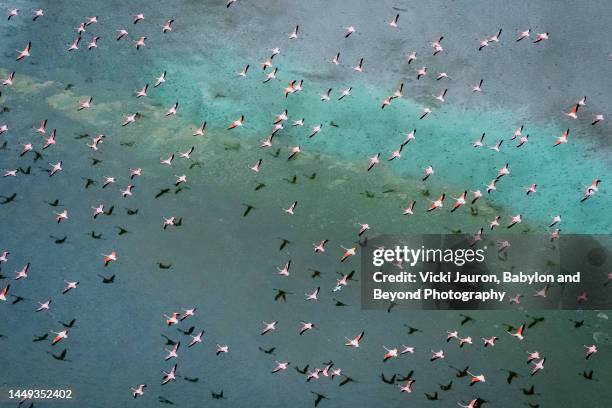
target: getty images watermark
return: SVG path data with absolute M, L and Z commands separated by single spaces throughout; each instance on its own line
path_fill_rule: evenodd
M 441 235 L 382 236 L 369 240 L 362 250 L 362 308 L 369 309 L 396 306 L 417 309 L 497 309 L 523 307 L 546 309 L 601 309 L 610 307 L 608 271 L 612 270 L 610 252 L 612 240 L 609 236 L 568 235 L 552 242 L 548 235 L 505 234 L 489 236 L 476 243 L 469 235 Z

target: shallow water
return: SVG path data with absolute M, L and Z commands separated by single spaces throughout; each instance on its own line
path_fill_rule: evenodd
M 601 39 L 609 30 L 610 7 L 606 2 L 538 4 L 531 2 L 431 2 L 423 4 L 380 2 L 252 2 L 240 1 L 228 10 L 222 2 L 55 2 L 44 6 L 46 15 L 34 24 L 27 15 L 37 4 L 12 1 L 24 14 L 13 21 L 1 21 L 1 74 L 17 70 L 14 86 L 2 88 L 0 124 L 8 123 L 7 150 L 0 150 L 0 168 L 31 167 L 31 174 L 0 180 L 1 195 L 18 194 L 16 202 L 0 206 L 3 248 L 11 249 L 11 260 L 1 268 L 7 277 L 30 261 L 30 275 L 26 281 L 12 282 L 12 292 L 26 299 L 15 305 L 0 304 L 1 365 L 7 368 L 0 387 L 74 388 L 73 402 L 43 402 L 35 406 L 115 407 L 130 404 L 156 405 L 160 395 L 181 406 L 309 406 L 318 392 L 329 397 L 319 406 L 433 406 L 422 394 L 439 391 L 438 405 L 452 406 L 477 396 L 500 408 L 539 402 L 543 406 L 605 406 L 612 395 L 603 385 L 610 381 L 610 321 L 595 311 L 540 312 L 523 310 L 467 313 L 476 320 L 461 327 L 459 312 L 360 311 L 359 257 L 341 265 L 342 246 L 356 246 L 358 223 L 370 223 L 374 234 L 474 232 L 497 215 L 524 214 L 518 232 L 545 231 L 551 216 L 563 214 L 562 232 L 609 233 L 611 196 L 608 188 L 610 124 L 589 125 L 593 114 L 609 112 L 612 100 L 604 85 L 612 66 Z M 178 374 L 200 380 L 158 385 L 166 369 L 163 334 L 186 343 L 190 338 L 164 325 L 163 313 L 195 306 L 198 314 L 179 326 L 206 330 L 203 344 L 179 350 Z M 498 190 L 469 210 L 424 213 L 429 198 L 483 188 L 507 161 L 513 173 L 498 183 Z M 58 132 L 58 142 L 36 163 L 31 155 L 17 158 L 22 143 L 41 140 L 32 129 L 45 117 Z M 49 341 L 32 343 L 32 336 L 60 330 L 59 322 L 78 319 L 64 344 L 69 362 L 54 361 Z M 308 382 L 291 367 L 318 367 L 331 360 L 356 382 L 339 387 L 340 378 Z M 414 127 L 418 132 L 399 158 L 366 172 L 369 157 L 379 151 L 384 160 Z M 505 334 L 503 323 L 517 326 L 532 316 L 545 317 L 520 344 Z M 291 118 L 270 149 L 260 149 L 275 116 L 287 108 Z M 412 396 L 380 381 L 380 373 L 405 375 L 415 369 Z M 80 20 L 98 14 L 100 23 L 89 27 L 77 53 L 65 52 Z M 552 33 L 546 44 L 515 43 L 513 37 L 525 27 Z M 263 85 L 260 65 L 277 45 L 278 79 Z M 383 346 L 415 345 L 417 353 L 382 364 Z M 525 351 L 537 349 L 546 356 L 546 370 L 530 378 Z M 447 329 L 473 336 L 475 345 L 463 348 L 445 342 Z M 487 383 L 469 387 L 467 378 L 455 378 L 453 367 L 487 375 Z M 582 95 L 588 95 L 587 105 L 576 122 L 562 115 Z M 502 41 L 477 53 L 478 40 L 502 26 Z M 596 177 L 605 180 L 599 192 L 581 206 L 582 189 Z M 171 168 L 159 165 L 159 158 L 190 149 L 196 147 L 190 161 L 177 158 Z M 337 293 L 331 292 L 339 275 L 355 269 L 357 281 Z M 470 146 L 483 131 L 486 144 L 505 138 L 501 153 Z M 379 103 L 403 81 L 404 97 L 382 111 Z M 522 123 L 531 139 L 518 150 L 509 139 Z M 304 79 L 304 92 L 284 98 L 281 91 L 293 79 Z M 90 206 L 115 205 L 113 215 L 92 220 Z M 367 333 L 360 350 L 346 349 L 343 342 L 363 330 Z M 16 64 L 14 51 L 33 41 L 32 57 Z M 97 152 L 89 150 L 84 134 L 107 136 Z M 443 33 L 445 53 L 432 58 L 430 43 Z M 182 217 L 182 226 L 162 231 L 162 217 Z M 259 337 L 263 321 L 279 320 L 277 332 Z M 501 338 L 495 349 L 483 349 L 479 339 L 495 334 Z M 64 171 L 50 179 L 43 169 L 62 159 Z M 585 363 L 583 345 L 596 342 L 601 351 Z M 148 383 L 143 400 L 132 401 L 130 387 Z M 101 255 L 116 249 L 120 260 L 104 269 Z M 275 360 L 292 362 L 287 372 L 269 375 Z M 188 174 L 187 189 L 174 193 L 175 175 Z M 51 313 L 33 313 L 38 301 L 53 299 Z M 78 289 L 62 297 L 63 279 L 80 281 Z M 303 302 L 303 294 L 321 286 L 320 302 Z M 53 211 L 69 208 L 70 220 L 56 225 Z M 569 126 L 569 144 L 552 149 L 553 142 Z M 138 111 L 143 117 L 135 123 L 121 128 L 124 115 Z M 314 321 L 316 329 L 298 337 L 299 321 Z M 115 43 L 114 30 L 127 26 L 131 38 Z M 313 254 L 311 244 L 329 238 L 325 254 Z M 291 277 L 281 278 L 275 269 L 291 259 Z M 429 363 L 430 350 L 445 349 L 446 360 Z M 93 109 L 77 113 L 78 102 L 93 95 Z M 244 113 L 245 127 L 227 132 L 227 125 Z M 386 23 L 395 13 L 401 7 L 400 27 L 393 31 Z M 92 33 L 102 36 L 98 50 L 85 50 Z M 176 18 L 172 32 L 162 36 L 160 26 L 167 18 Z M 416 199 L 416 215 L 403 217 L 400 209 Z M 439 108 L 431 96 L 448 88 L 447 101 Z M 426 64 L 430 69 L 428 76 L 416 82 L 414 69 Z M 203 120 L 208 123 L 204 139 L 190 136 Z M 134 196 L 123 200 L 118 189 L 134 183 Z M 138 52 L 130 41 L 145 34 L 148 44 Z M 300 205 L 292 218 L 281 211 L 296 199 Z M 291 43 L 286 35 L 299 23 L 302 37 Z M 168 82 L 153 90 L 154 79 L 165 69 Z M 230 354 L 214 356 L 216 343 L 230 345 Z M 130 182 L 128 168 L 143 167 L 143 176 Z M 275 288 L 291 292 L 286 302 L 274 300 Z M 300 144 L 303 153 L 287 162 L 290 146 Z M 163 112 L 179 100 L 178 115 L 166 119 Z M 424 183 L 419 178 L 430 163 L 437 172 Z M 540 191 L 528 198 L 522 189 L 537 181 Z M 483 93 L 475 96 L 469 87 L 484 77 Z M 133 93 L 149 82 L 148 98 L 136 99 Z M 117 176 L 117 183 L 102 190 L 102 176 Z M 264 160 L 259 175 L 247 170 L 259 157 Z M 343 27 L 353 24 L 359 32 L 344 40 Z M 133 26 L 130 15 L 142 11 L 147 20 Z M 350 69 L 361 56 L 365 62 L 361 76 Z M 321 133 L 309 140 L 310 126 L 324 123 Z M 332 86 L 332 100 L 324 104 L 318 96 Z M 419 60 L 408 66 L 404 56 L 418 50 Z M 337 102 L 340 90 L 352 85 L 352 95 Z M 116 275 L 115 284 L 102 285 L 100 275 Z M 212 400 L 209 392 L 224 389 L 225 400 Z M 450 81 L 434 81 L 433 74 L 448 71 Z M 596 381 L 585 381 L 579 373 L 593 369 Z M 418 120 L 423 106 L 432 106 L 430 118 Z M 247 80 L 235 74 L 248 63 L 251 67 Z M 325 62 L 341 50 L 340 67 Z M 306 127 L 291 128 L 290 121 L 305 117 Z M 521 376 L 508 386 L 506 369 Z M 535 384 L 536 396 L 525 396 L 521 390 Z M 438 385 L 452 380 L 452 391 L 440 391 Z M 62 205 L 54 209 L 44 202 L 59 198 Z M 576 330 L 570 320 L 584 320 L 585 326 Z M 423 331 L 408 335 L 405 323 Z M 172 188 L 169 194 L 154 198 L 161 188 Z M 65 244 L 55 244 L 52 237 L 68 237 Z M 273 356 L 257 350 L 275 346 Z M 159 269 L 157 262 L 172 264 L 170 270 Z M 312 269 L 322 271 L 322 278 L 311 278 Z M 93 240 L 88 233 L 103 233 L 103 239 Z M 86 177 L 98 184 L 84 189 Z M 245 203 L 255 208 L 244 218 Z M 125 208 L 138 209 L 138 215 L 127 215 Z M 279 251 L 283 238 L 292 242 Z M 117 225 L 130 232 L 119 236 Z M 337 308 L 335 298 L 349 306 Z M 103 161 L 92 167 L 92 156 Z

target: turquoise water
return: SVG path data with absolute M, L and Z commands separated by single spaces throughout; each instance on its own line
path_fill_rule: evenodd
M 14 85 L 2 88 L 0 123 L 11 127 L 1 138 L 0 168 L 31 167 L 31 174 L 0 180 L 1 196 L 17 193 L 17 201 L 1 206 L 2 246 L 12 253 L 0 272 L 8 278 L 30 261 L 30 277 L 11 284 L 11 293 L 25 298 L 15 305 L 1 304 L 2 366 L 7 368 L 0 387 L 73 388 L 75 401 L 34 403 L 38 406 L 116 407 L 131 404 L 157 405 L 160 395 L 182 406 L 309 406 L 318 392 L 329 397 L 319 406 L 452 406 L 479 396 L 493 406 L 507 407 L 526 404 L 605 407 L 609 398 L 610 324 L 606 313 L 517 311 L 469 313 L 476 321 L 460 327 L 460 313 L 360 311 L 358 258 L 341 265 L 342 248 L 356 245 L 359 223 L 370 223 L 370 234 L 475 231 L 497 215 L 524 214 L 519 232 L 545 231 L 552 216 L 562 214 L 562 233 L 610 233 L 610 121 L 590 126 L 594 113 L 608 114 L 612 101 L 606 87 L 612 66 L 608 47 L 610 7 L 606 2 L 514 2 L 350 2 L 239 1 L 228 10 L 222 2 L 55 2 L 42 5 L 46 15 L 34 23 L 28 15 L 38 4 L 17 1 L 4 6 L 20 8 L 21 16 L 1 23 L 2 77 L 16 70 Z M 161 387 L 162 370 L 168 370 L 161 333 L 186 344 L 190 338 L 164 325 L 163 313 L 196 306 L 197 314 L 179 326 L 206 330 L 203 344 L 179 350 L 177 382 Z M 477 215 L 464 211 L 424 213 L 429 198 L 483 188 L 508 161 L 512 173 L 498 182 L 498 190 L 476 204 Z M 43 139 L 32 130 L 45 117 L 57 132 L 57 144 L 43 152 L 43 160 L 17 156 L 23 143 L 34 142 L 38 151 Z M 319 367 L 331 360 L 356 382 L 339 387 L 340 378 L 306 382 L 292 367 Z M 545 317 L 520 344 L 505 334 L 503 323 L 518 325 L 536 315 Z M 416 381 L 411 396 L 380 380 L 380 373 L 405 375 L 414 368 Z M 77 319 L 65 343 L 31 342 L 33 336 L 58 330 L 73 317 Z M 100 23 L 89 26 L 76 53 L 66 52 L 80 21 L 96 14 Z M 550 31 L 550 40 L 538 45 L 513 41 L 519 30 L 531 27 L 534 32 Z M 272 130 L 272 121 L 286 108 L 290 116 L 269 150 L 258 147 Z M 416 346 L 416 354 L 382 364 L 384 348 L 403 344 Z M 525 351 L 537 349 L 546 356 L 546 370 L 530 378 Z M 277 79 L 265 84 L 260 64 L 279 46 Z M 453 367 L 485 373 L 488 383 L 469 388 L 467 378 L 455 378 Z M 445 342 L 447 329 L 474 337 L 475 345 L 461 349 Z M 187 189 L 153 198 L 161 188 L 173 187 L 176 175 L 188 174 Z M 357 280 L 337 294 L 331 292 L 339 275 L 355 269 Z M 487 145 L 504 138 L 501 152 L 473 148 L 471 143 L 485 131 Z M 418 133 L 395 162 L 385 160 L 414 127 Z M 597 178 L 603 179 L 599 193 L 580 205 L 584 186 Z M 404 82 L 404 97 L 381 111 L 380 102 Z M 584 94 L 589 96 L 576 121 L 562 115 Z M 501 28 L 501 41 L 478 53 L 478 41 Z M 367 332 L 360 350 L 347 350 L 343 342 L 363 330 Z M 113 215 L 92 220 L 90 206 L 115 206 Z M 285 98 L 282 93 L 289 81 L 304 79 L 303 91 Z M 531 138 L 519 149 L 510 138 L 521 124 Z M 16 51 L 32 40 L 32 56 L 16 64 Z M 182 226 L 162 231 L 163 216 L 183 218 Z M 87 147 L 91 139 L 76 136 L 106 134 L 96 153 Z M 43 169 L 62 159 L 64 171 L 50 179 Z M 104 269 L 101 255 L 116 249 L 120 260 Z M 496 334 L 501 339 L 494 349 L 483 349 L 479 339 Z M 47 354 L 64 344 L 69 362 L 57 361 Z M 263 321 L 279 320 L 277 331 L 260 337 Z M 445 52 L 432 57 L 430 43 L 442 35 Z M 585 363 L 583 345 L 595 343 L 601 351 Z M 129 387 L 148 384 L 144 397 L 133 402 Z M 53 299 L 50 313 L 33 313 L 39 301 Z M 62 297 L 64 280 L 79 280 L 79 288 Z M 291 362 L 289 370 L 273 376 L 274 360 Z M 446 360 L 429 363 L 430 350 L 445 349 Z M 572 130 L 567 145 L 551 147 L 568 126 Z M 312 243 L 330 239 L 325 254 L 313 254 Z M 317 328 L 298 337 L 300 321 L 313 321 Z M 291 277 L 280 277 L 275 269 L 291 259 Z M 302 296 L 321 286 L 319 302 L 304 302 Z M 57 225 L 53 213 L 68 207 L 70 219 Z M 381 152 L 381 164 L 367 173 L 368 157 Z M 93 95 L 93 108 L 77 113 L 78 102 Z M 400 209 L 417 200 L 416 215 L 404 218 Z M 125 114 L 142 113 L 138 122 L 121 128 Z M 303 153 L 288 163 L 289 147 L 300 144 Z M 275 288 L 291 292 L 286 302 L 274 301 Z M 130 181 L 128 168 L 143 167 L 143 177 Z M 126 27 L 130 38 L 115 42 L 115 29 Z M 227 132 L 227 126 L 244 114 L 244 127 Z M 190 135 L 205 120 L 207 135 L 199 139 Z M 123 200 L 119 190 L 134 183 L 134 196 Z M 216 343 L 229 345 L 231 353 L 215 357 Z M 446 87 L 449 91 L 442 106 L 431 97 Z M 293 218 L 281 211 L 296 200 L 300 203 Z M 145 34 L 148 44 L 137 52 L 132 41 Z M 504 369 L 516 371 L 521 376 L 508 386 Z M 428 65 L 430 74 L 417 82 L 415 69 Z M 161 24 L 174 17 L 173 32 L 161 34 Z M 98 49 L 86 51 L 92 35 L 101 35 Z M 149 97 L 137 99 L 133 93 L 149 83 Z M 101 190 L 103 176 L 116 176 L 116 184 Z M 171 169 L 158 163 L 172 153 L 177 155 Z M 436 171 L 425 183 L 419 180 L 428 164 Z M 146 20 L 133 26 L 130 15 L 143 11 Z M 301 37 L 293 42 L 286 37 L 298 23 Z M 398 30 L 387 24 L 397 11 L 401 9 Z M 116 275 L 115 284 L 104 285 L 98 275 Z M 163 70 L 168 80 L 156 89 L 152 85 Z M 483 78 L 483 93 L 473 94 L 470 87 Z M 537 194 L 525 196 L 524 187 L 537 182 Z M 209 393 L 223 389 L 226 400 L 212 400 Z M 323 131 L 309 140 L 311 127 L 323 123 Z M 423 394 L 438 390 L 440 401 L 428 401 Z M 320 102 L 320 95 L 332 87 L 332 101 Z M 343 29 L 351 24 L 358 31 L 346 40 Z M 406 56 L 414 49 L 420 58 L 408 66 Z M 584 380 L 579 373 L 593 369 L 595 381 Z M 191 161 L 177 156 L 195 145 Z M 534 384 L 537 394 L 527 397 L 521 390 Z M 452 380 L 453 390 L 441 391 L 437 385 Z M 247 170 L 262 157 L 261 173 Z M 247 79 L 236 74 L 247 64 L 251 64 Z M 163 115 L 178 100 L 177 116 Z M 424 106 L 433 109 L 428 118 L 418 120 Z M 305 117 L 305 127 L 291 127 L 290 122 Z M 451 79 L 435 81 L 436 72 L 447 72 Z M 341 51 L 339 67 L 326 62 Z M 338 102 L 343 88 L 352 87 L 351 95 Z M 351 69 L 363 56 L 363 73 Z M 44 202 L 58 198 L 62 204 L 55 209 Z M 423 331 L 408 335 L 405 323 Z M 585 326 L 575 329 L 571 320 L 585 320 Z M 88 235 L 92 230 L 104 236 L 96 241 Z M 312 269 L 322 271 L 322 278 L 311 278 Z M 256 208 L 245 218 L 245 203 Z M 272 356 L 258 350 L 277 347 Z M 125 208 L 138 209 L 138 215 L 127 215 Z M 2 396 L 0 405 L 17 406 Z M 86 177 L 98 183 L 85 189 Z M 283 238 L 292 242 L 279 251 Z M 117 225 L 130 232 L 119 236 Z M 349 305 L 337 308 L 335 298 Z M 200 378 L 195 384 L 181 377 Z M 166 271 L 157 262 L 173 265 Z M 92 157 L 103 161 L 92 167 Z

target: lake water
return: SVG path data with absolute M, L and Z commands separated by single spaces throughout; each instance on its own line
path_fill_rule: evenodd
M 454 406 L 480 396 L 490 406 L 609 406 L 611 326 L 605 311 L 540 312 L 523 309 L 467 313 L 475 320 L 462 326 L 460 312 L 361 311 L 358 255 L 341 264 L 342 247 L 357 246 L 359 222 L 372 226 L 365 235 L 475 232 L 499 214 L 505 226 L 510 215 L 524 215 L 516 233 L 547 232 L 551 217 L 562 214 L 561 233 L 608 234 L 612 223 L 610 139 L 610 20 L 612 8 L 608 2 L 361 1 L 239 1 L 228 9 L 222 1 L 59 1 L 38 3 L 10 0 L 3 8 L 20 8 L 20 17 L 0 21 L 1 78 L 16 70 L 14 85 L 2 88 L 0 124 L 8 123 L 10 131 L 0 136 L 0 169 L 31 168 L 31 173 L 0 179 L 1 196 L 17 193 L 16 201 L 0 206 L 1 247 L 10 251 L 9 262 L 1 264 L 2 287 L 11 282 L 11 293 L 25 298 L 22 302 L 0 304 L 1 388 L 73 388 L 75 400 L 34 402 L 36 406 L 122 407 L 132 405 L 157 406 L 159 395 L 179 406 L 311 406 L 317 392 L 326 396 L 319 407 Z M 512 173 L 498 182 L 497 190 L 470 209 L 449 213 L 450 198 L 466 190 L 483 190 L 506 162 Z M 203 343 L 187 349 L 190 338 L 165 324 L 163 314 L 197 306 L 196 315 L 177 326 L 205 331 Z M 31 141 L 39 152 L 44 141 L 33 129 L 48 118 L 48 130 L 57 128 L 57 142 L 36 162 L 32 153 L 19 157 L 22 145 Z M 294 367 L 321 367 L 330 360 L 355 382 L 338 386 L 346 377 L 308 381 Z M 179 381 L 161 387 L 162 370 L 169 370 L 162 334 L 182 343 L 177 361 Z M 380 375 L 406 374 L 413 369 L 415 381 L 411 395 L 381 381 Z M 506 334 L 504 324 L 530 323 L 533 316 L 545 318 L 520 342 Z M 68 339 L 51 348 L 50 341 L 32 342 L 33 337 L 59 330 L 75 317 Z M 268 150 L 259 147 L 284 108 L 290 117 Z M 77 51 L 66 52 L 80 22 L 95 14 L 100 22 L 88 26 Z M 276 46 L 277 79 L 264 84 L 261 66 Z M 414 345 L 416 353 L 383 363 L 384 347 Z M 531 378 L 526 351 L 538 350 L 546 359 L 545 370 Z M 540 44 L 514 39 L 529 26 L 533 33 L 550 32 L 550 39 Z M 469 377 L 456 378 L 454 367 L 486 375 L 487 382 L 469 388 Z M 461 348 L 445 341 L 447 330 L 474 338 L 474 345 Z M 581 205 L 583 190 L 597 177 L 603 180 L 598 193 Z M 385 160 L 415 127 L 416 136 L 393 162 Z M 471 145 L 484 131 L 487 146 L 504 139 L 500 153 Z M 338 277 L 355 269 L 355 280 L 339 292 L 332 292 Z M 403 96 L 382 111 L 379 104 L 403 82 Z M 563 115 L 584 95 L 589 96 L 576 121 Z M 510 138 L 522 124 L 530 142 L 519 149 Z M 443 211 L 424 211 L 442 191 L 448 193 Z M 304 79 L 302 92 L 284 97 L 283 90 L 290 81 Z M 478 42 L 501 29 L 501 40 L 478 52 Z M 112 215 L 92 219 L 92 206 L 115 206 Z M 343 343 L 365 329 L 360 349 L 348 349 Z M 32 41 L 31 57 L 15 63 L 16 51 Z M 29 278 L 15 282 L 13 272 L 30 262 Z M 130 388 L 146 382 L 145 396 L 133 402 Z M 180 226 L 162 230 L 163 217 L 183 218 Z M 63 171 L 51 178 L 43 170 L 62 159 Z M 585 362 L 583 346 L 596 343 L 600 352 Z M 431 43 L 443 35 L 444 52 L 432 57 Z M 86 145 L 100 132 L 107 136 L 96 152 Z M 368 157 L 381 152 L 381 164 L 367 173 Z M 312 244 L 329 238 L 325 254 L 313 254 Z M 264 323 L 279 320 L 277 331 L 259 336 Z M 481 337 L 500 336 L 496 347 L 483 349 Z M 291 362 L 287 371 L 273 375 L 275 360 Z M 54 212 L 68 208 L 70 219 L 57 225 Z M 299 337 L 300 321 L 312 321 L 316 328 Z M 102 255 L 117 251 L 118 261 L 105 268 Z M 318 302 L 304 302 L 304 295 L 321 286 Z M 186 188 L 176 193 L 175 176 L 187 174 Z M 567 144 L 551 147 L 567 127 L 571 129 Z M 93 108 L 77 112 L 78 102 L 93 96 Z M 52 298 L 50 312 L 33 313 L 39 303 Z M 402 208 L 416 199 L 415 216 L 402 216 Z M 430 362 L 431 350 L 445 349 L 445 360 Z M 63 296 L 64 281 L 79 281 L 78 288 Z M 292 260 L 289 278 L 278 275 L 277 268 Z M 122 128 L 125 115 L 140 112 L 137 122 Z M 228 344 L 231 352 L 215 357 L 215 344 Z M 228 132 L 226 126 L 244 114 L 243 126 Z M 206 137 L 192 137 L 194 130 L 206 120 Z M 67 348 L 67 361 L 56 361 L 50 354 Z M 41 6 L 46 15 L 32 23 L 31 11 Z M 134 183 L 133 197 L 123 199 L 119 191 Z M 171 33 L 160 32 L 165 19 L 175 19 Z M 98 49 L 86 50 L 93 35 L 101 36 Z M 169 169 L 158 162 L 173 153 L 177 156 Z M 133 94 L 148 83 L 149 96 L 137 99 Z M 428 76 L 416 81 L 416 68 L 428 66 Z M 424 183 L 420 178 L 429 164 L 436 172 Z M 274 299 L 277 288 L 289 292 L 286 302 Z M 303 152 L 289 162 L 290 147 L 299 145 Z M 293 217 L 282 212 L 295 200 L 299 203 Z M 297 23 L 301 27 L 297 41 L 286 38 Z M 163 114 L 178 100 L 178 114 L 167 118 Z M 443 105 L 432 98 L 445 88 L 449 88 Z M 130 180 L 130 168 L 142 167 L 142 177 Z M 102 190 L 104 176 L 115 176 L 117 182 Z M 401 15 L 397 30 L 387 24 L 398 11 Z M 524 188 L 537 182 L 538 192 L 527 197 Z M 128 38 L 114 41 L 119 28 L 128 29 Z M 505 382 L 509 369 L 520 374 L 510 385 Z M 146 35 L 146 45 L 137 51 L 133 41 Z M 604 122 L 591 126 L 595 113 L 607 115 Z M 236 75 L 247 63 L 251 65 L 247 79 Z M 333 91 L 329 103 L 318 100 L 329 87 Z M 166 82 L 155 89 L 153 83 L 166 70 Z M 440 401 L 428 401 L 423 394 L 437 391 Z M 342 35 L 349 24 L 358 30 L 347 39 Z M 418 60 L 407 65 L 406 55 L 417 50 Z M 146 20 L 132 25 L 132 15 L 141 12 Z M 585 380 L 580 373 L 594 369 L 594 381 Z M 263 160 L 259 174 L 248 169 L 259 159 Z M 342 54 L 338 67 L 328 62 L 338 51 Z M 305 117 L 305 127 L 291 127 L 291 121 Z M 178 156 L 195 145 L 190 161 Z M 114 284 L 103 284 L 101 277 L 115 274 Z M 337 100 L 345 87 L 352 87 L 351 96 Z M 418 120 L 424 106 L 433 110 L 427 118 Z M 321 124 L 322 131 L 310 139 L 311 127 Z M 351 68 L 364 57 L 362 74 Z M 482 94 L 470 88 L 483 78 Z M 450 79 L 434 80 L 437 72 L 447 72 Z M 212 399 L 210 393 L 222 390 L 225 399 Z M 17 406 L 1 395 L 0 406 Z M 451 391 L 438 388 L 453 379 Z M 536 395 L 523 395 L 534 384 Z M 411 335 L 405 325 L 421 329 Z M 88 177 L 97 183 L 85 188 Z M 274 347 L 273 355 L 259 351 Z M 171 191 L 154 198 L 165 187 Z

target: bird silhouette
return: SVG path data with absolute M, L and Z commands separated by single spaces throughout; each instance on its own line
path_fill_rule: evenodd
M 274 352 L 276 349 L 276 347 L 272 347 L 268 349 L 265 349 L 261 347 L 259 347 L 259 350 L 266 354 L 274 354 Z
M 2 198 L 2 200 L 0 203 L 0 204 L 4 205 L 12 202 L 15 201 L 16 197 L 17 197 L 17 193 L 14 193 L 9 196 L 6 196 L 0 195 L 0 198 Z
M 38 342 L 46 340 L 48 337 L 48 333 L 46 333 L 40 336 L 34 336 L 33 342 Z
M 115 279 L 115 274 L 114 274 L 109 277 L 105 277 L 101 275 L 98 274 L 98 276 L 102 278 L 102 283 L 107 284 L 109 284 L 114 283 Z
M 65 349 L 58 354 L 48 353 L 51 354 L 53 358 L 59 361 L 69 361 L 65 359 L 67 354 L 67 349 Z
M 322 401 L 325 399 L 329 399 L 328 400 L 330 399 L 324 395 L 317 393 L 311 391 L 311 393 L 315 395 L 316 397 L 314 402 L 314 406 L 317 407 L 320 403 Z
M 298 373 L 302 374 L 306 374 L 309 367 L 308 363 L 303 369 L 300 369 L 297 365 L 294 367 Z
M 588 371 L 590 372 L 584 371 L 580 374 L 586 379 L 589 380 L 593 380 L 593 374 L 594 374 L 593 370 Z
M 403 376 L 398 376 L 397 378 L 397 382 L 404 382 L 409 380 L 412 379 L 414 374 L 414 370 L 411 370 L 407 375 L 402 377 Z
M 275 296 L 274 295 L 274 300 L 277 301 L 280 299 L 281 299 L 286 302 L 287 301 L 286 296 L 287 295 L 291 294 L 293 293 L 280 289 L 273 289 L 277 292 Z
M 251 205 L 247 204 L 244 204 L 242 205 L 246 207 L 244 212 L 243 213 L 243 217 L 246 217 L 255 207 Z
M 530 388 L 522 388 L 522 391 L 524 395 L 535 395 L 534 385 L 531 385 Z
M 61 325 L 67 328 L 72 328 L 76 322 L 76 320 L 74 317 L 70 322 L 66 323 L 62 322 L 63 321 L 58 321 Z
M 211 391 L 211 395 L 213 399 L 224 399 L 224 392 L 222 389 L 221 391 L 217 393 L 218 392 Z
M 437 391 L 432 394 L 424 393 L 424 394 L 426 397 L 426 399 L 431 401 L 438 400 L 438 393 Z
M 384 374 L 385 373 L 381 373 L 381 379 L 384 383 L 391 384 L 395 384 L 396 374 L 393 374 L 391 378 L 389 379 L 386 378 Z
M 279 246 L 279 251 L 282 251 L 288 245 L 293 243 L 289 240 L 283 238 L 279 238 L 281 241 L 280 248 Z
M 162 188 L 164 189 L 160 189 L 158 193 L 153 197 L 156 199 L 157 199 L 166 194 L 170 192 L 170 188 Z
M 447 384 L 439 384 L 441 390 L 444 391 L 448 391 L 452 389 L 453 382 L 452 380 Z

